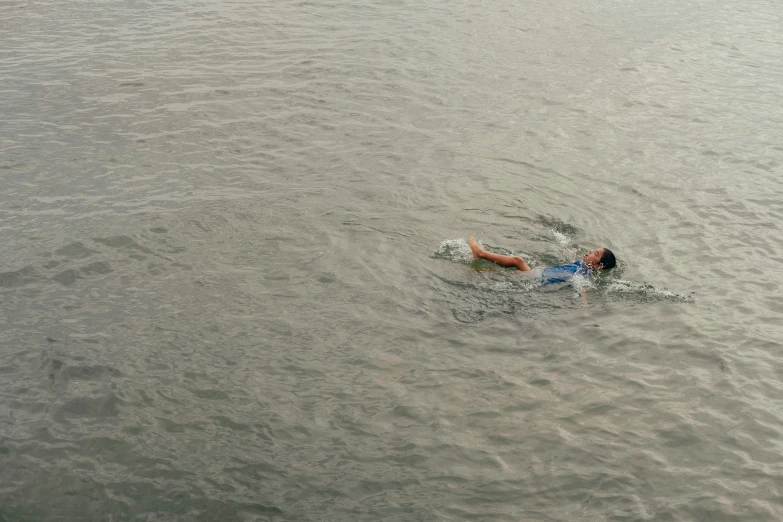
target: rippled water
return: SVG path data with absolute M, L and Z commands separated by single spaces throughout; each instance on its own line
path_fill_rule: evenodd
M 750 520 L 783 520 L 783 329 L 781 322 L 783 112 L 779 95 L 783 72 L 780 4 L 771 1 L 629 2 L 412 2 L 50 1 L 8 1 L 0 5 L 0 321 L 0 520 Z M 609 246 L 620 258 L 619 268 L 587 283 L 588 303 L 569 285 L 542 286 L 524 274 L 471 262 L 464 239 L 472 233 L 494 251 L 523 255 L 538 267 L 571 260 L 586 248 Z

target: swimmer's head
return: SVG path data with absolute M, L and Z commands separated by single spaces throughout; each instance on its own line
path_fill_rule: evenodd
M 603 248 L 603 253 L 601 256 L 599 263 L 599 269 L 608 270 L 614 268 L 616 265 L 616 260 L 614 255 L 612 251 L 607 248 Z
M 614 254 L 607 248 L 601 248 L 589 251 L 589 252 L 583 256 L 582 261 L 594 270 L 607 270 L 616 267 L 616 260 Z

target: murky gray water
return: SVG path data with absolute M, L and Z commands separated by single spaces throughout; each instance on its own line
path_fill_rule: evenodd
M 780 91 L 783 75 L 780 5 L 772 1 L 447 2 L 123 1 L 7 1 L 0 7 L 0 520 L 23 520 L 576 520 L 783 520 L 783 328 L 781 320 L 783 114 Z M 523 254 L 537 267 L 569 260 L 586 248 L 610 246 L 622 265 L 589 286 L 587 305 L 572 286 L 540 287 L 523 274 L 470 264 L 464 240 L 472 233 L 496 251 Z

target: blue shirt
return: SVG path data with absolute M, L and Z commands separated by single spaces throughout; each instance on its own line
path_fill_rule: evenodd
M 543 284 L 563 283 L 568 282 L 575 274 L 583 275 L 587 273 L 587 267 L 580 261 L 576 261 L 570 264 L 551 267 L 544 269 L 541 275 Z

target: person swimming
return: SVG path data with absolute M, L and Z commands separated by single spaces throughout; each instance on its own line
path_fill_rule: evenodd
M 541 275 L 543 284 L 547 284 L 568 282 L 574 275 L 587 273 L 592 270 L 608 270 L 616 266 L 616 260 L 614 254 L 607 248 L 603 247 L 588 252 L 581 259 L 570 264 L 545 268 Z M 531 267 L 520 256 L 511 256 L 492 253 L 485 250 L 478 244 L 474 237 L 470 236 L 468 243 L 472 252 L 474 259 L 484 259 L 503 267 L 515 267 L 521 271 L 530 271 Z

